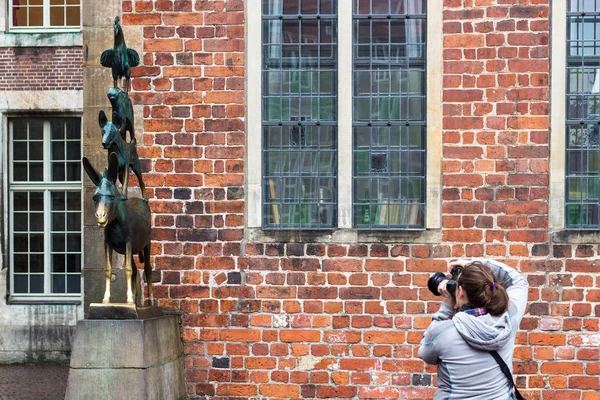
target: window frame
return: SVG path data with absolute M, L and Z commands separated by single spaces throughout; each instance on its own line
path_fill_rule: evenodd
M 381 240 L 376 230 L 358 233 L 352 222 L 353 204 L 352 194 L 353 182 L 352 110 L 353 105 L 352 84 L 353 65 L 352 40 L 353 18 L 352 1 L 338 0 L 338 150 L 338 183 L 337 228 L 333 228 L 333 235 L 326 232 L 312 234 L 301 230 L 281 230 L 282 236 L 272 232 L 265 232 L 262 226 L 263 217 L 262 213 L 263 201 L 262 174 L 256 174 L 249 171 L 262 171 L 262 51 L 262 14 L 261 7 L 248 7 L 246 11 L 247 28 L 246 34 L 247 76 L 246 86 L 248 143 L 247 147 L 247 194 L 246 220 L 250 236 L 256 239 L 261 238 L 268 241 L 270 236 L 277 240 L 285 240 L 284 235 L 298 240 L 298 236 L 316 237 L 327 242 L 342 240 L 355 241 L 359 237 L 368 240 Z M 426 92 L 427 99 L 426 186 L 426 211 L 424 229 L 419 231 L 385 230 L 385 240 L 393 240 L 395 236 L 412 241 L 436 242 L 440 235 L 427 233 L 426 231 L 441 231 L 441 176 L 442 86 L 443 71 L 442 52 L 443 46 L 441 26 L 443 5 L 441 0 L 428 0 L 427 5 L 427 62 L 428 66 Z
M 54 27 L 50 25 L 50 0 L 43 0 L 43 26 L 32 26 L 34 27 L 26 26 L 13 26 L 13 4 L 11 0 L 7 0 L 8 4 L 7 15 L 7 27 L 9 32 L 14 33 L 72 33 L 81 32 L 82 28 L 82 8 L 83 10 L 82 0 L 79 0 L 80 23 L 79 26 L 74 26 Z
M 597 243 L 599 235 L 600 227 L 588 229 L 572 228 L 567 228 L 566 219 L 566 186 L 567 182 L 566 173 L 566 147 L 567 134 L 566 125 L 567 117 L 566 113 L 567 107 L 567 78 L 566 74 L 567 68 L 567 14 L 568 6 L 567 1 L 553 1 L 551 5 L 550 44 L 550 132 L 549 138 L 550 144 L 549 171 L 550 176 L 549 195 L 549 227 L 555 242 L 560 243 Z
M 51 149 L 50 120 L 75 118 L 80 120 L 80 154 L 83 154 L 83 120 L 81 115 L 65 113 L 49 114 L 44 113 L 34 114 L 23 114 L 7 115 L 3 118 L 6 131 L 4 148 L 7 149 L 4 167 L 4 186 L 5 199 L 4 204 L 5 210 L 6 253 L 5 260 L 8 266 L 9 273 L 8 282 L 8 295 L 11 303 L 33 302 L 37 303 L 76 302 L 80 301 L 83 293 L 83 272 L 80 272 L 80 291 L 76 293 L 51 293 L 51 253 L 50 248 L 51 240 L 51 226 L 50 222 L 51 212 L 51 193 L 56 191 L 73 192 L 79 192 L 81 197 L 80 202 L 81 221 L 79 233 L 81 237 L 80 263 L 83 271 L 84 242 L 84 210 L 83 169 L 81 167 L 79 181 L 60 181 L 54 182 L 47 180 L 50 176 L 51 160 L 50 153 Z M 36 191 L 44 193 L 44 273 L 44 293 L 14 293 L 14 254 L 12 246 L 14 233 L 13 192 L 31 192 Z M 43 119 L 43 139 L 44 155 L 49 154 L 43 158 L 43 181 L 31 183 L 19 181 L 15 183 L 12 178 L 13 164 L 13 150 L 11 145 L 13 136 L 13 122 L 17 119 Z

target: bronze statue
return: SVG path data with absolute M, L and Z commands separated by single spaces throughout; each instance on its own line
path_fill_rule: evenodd
M 107 95 L 111 104 L 112 110 L 113 123 L 118 126 L 122 138 L 126 141 L 126 131 L 129 131 L 131 141 L 135 139 L 134 118 L 133 106 L 127 93 L 122 91 L 118 88 L 112 88 L 108 90 Z M 117 116 L 118 116 L 120 123 L 116 123 Z
M 112 69 L 114 87 L 107 92 L 112 108 L 112 122 L 109 121 L 104 111 L 100 111 L 98 119 L 102 134 L 102 145 L 108 152 L 108 169 L 104 169 L 104 174 L 100 175 L 85 156 L 82 163 L 87 174 L 97 187 L 93 198 L 95 205 L 95 219 L 104 232 L 105 264 L 104 268 L 106 285 L 102 304 L 110 303 L 110 280 L 112 272 L 112 251 L 125 255 L 124 266 L 127 289 L 127 303 L 134 306 L 138 288 L 136 284 L 137 268 L 133 259 L 133 254 L 138 254 L 140 262 L 144 262 L 144 270 L 148 288 L 150 306 L 154 303 L 151 278 L 150 251 L 151 215 L 147 199 L 136 147 L 133 106 L 127 92 L 129 88 L 131 68 L 139 64 L 139 57 L 136 51 L 127 48 L 118 17 L 116 17 L 114 28 L 114 47 L 104 51 L 101 57 L 101 64 Z M 128 198 L 128 184 L 129 166 L 138 178 L 143 198 Z M 117 80 L 126 77 L 125 91 L 121 91 L 117 86 Z M 122 185 L 121 193 L 115 185 L 118 177 Z M 127 143 L 127 130 L 131 140 Z
M 112 270 L 112 251 L 125 255 L 124 264 L 125 277 L 127 286 L 127 304 L 135 304 L 133 291 L 137 291 L 135 283 L 137 271 L 133 258 L 133 254 L 138 254 L 140 261 L 144 261 L 144 271 L 148 287 L 149 304 L 154 305 L 151 276 L 150 253 L 150 235 L 151 231 L 150 210 L 148 203 L 140 198 L 125 199 L 115 186 L 119 167 L 118 155 L 114 152 L 109 155 L 109 166 L 103 175 L 99 174 L 86 157 L 83 158 L 83 165 L 87 174 L 97 187 L 93 198 L 95 205 L 95 217 L 98 225 L 104 229 L 105 265 L 104 269 L 106 286 L 102 303 L 110 303 L 110 285 Z
M 123 77 L 126 77 L 125 88 L 125 92 L 129 91 L 131 71 L 131 67 L 139 66 L 140 59 L 138 53 L 133 49 L 127 48 L 122 29 L 119 22 L 120 20 L 118 16 L 115 18 L 114 29 L 114 47 L 104 51 L 101 56 L 101 65 L 112 69 L 112 72 L 114 87 L 117 87 L 117 80 Z
M 99 111 L 99 125 L 102 131 L 102 144 L 103 148 L 108 150 L 109 158 L 112 154 L 116 154 L 118 162 L 118 172 L 119 180 L 122 185 L 122 192 L 125 199 L 129 198 L 127 192 L 128 185 L 129 165 L 138 179 L 143 199 L 147 200 L 145 193 L 145 186 L 143 181 L 139 159 L 136 148 L 136 140 L 133 136 L 129 144 L 126 143 L 117 126 L 125 126 L 125 123 L 121 122 L 120 117 L 118 113 L 113 112 L 113 122 L 108 121 L 104 111 Z

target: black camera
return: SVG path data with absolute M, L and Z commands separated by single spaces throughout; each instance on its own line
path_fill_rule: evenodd
M 458 278 L 462 272 L 463 268 L 460 266 L 454 266 L 450 272 L 451 276 L 450 278 L 446 276 L 441 272 L 437 272 L 429 278 L 428 283 L 428 287 L 432 294 L 436 296 L 441 296 L 441 293 L 438 292 L 438 288 L 439 284 L 445 281 L 448 281 L 446 285 L 446 290 L 453 295 L 455 294 L 457 283 Z

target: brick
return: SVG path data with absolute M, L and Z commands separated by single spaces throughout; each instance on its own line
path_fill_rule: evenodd
M 314 330 L 282 330 L 280 333 L 280 340 L 283 342 L 318 342 L 321 336 L 320 331 Z

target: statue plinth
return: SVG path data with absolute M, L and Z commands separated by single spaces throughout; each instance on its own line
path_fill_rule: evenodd
M 93 320 L 130 320 L 156 318 L 165 315 L 160 307 L 137 307 L 133 304 L 121 303 L 110 303 L 106 304 L 100 303 L 91 303 L 88 312 L 88 319 Z
M 71 363 L 65 400 L 132 400 L 178 400 L 187 398 L 184 378 L 183 349 L 179 329 L 178 317 L 173 315 L 164 315 L 158 317 L 143 319 L 88 319 L 78 321 L 72 347 Z M 119 309 L 119 305 L 101 305 L 105 308 Z

